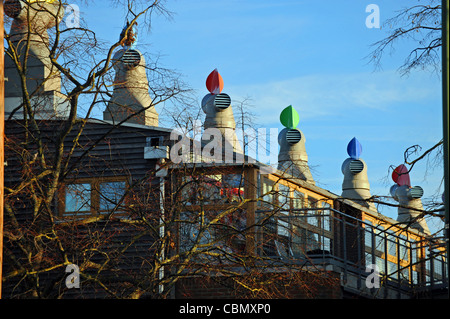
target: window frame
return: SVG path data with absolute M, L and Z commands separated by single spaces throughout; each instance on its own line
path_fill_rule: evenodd
M 58 216 L 61 218 L 86 218 L 95 216 L 106 215 L 112 211 L 108 210 L 100 210 L 100 200 L 101 202 L 100 186 L 102 183 L 121 182 L 125 182 L 125 187 L 124 192 L 125 198 L 123 199 L 122 204 L 127 201 L 127 193 L 130 183 L 128 177 L 124 176 L 116 176 L 112 177 L 103 177 L 89 178 L 71 179 L 62 183 L 58 196 Z M 68 185 L 73 185 L 76 184 L 90 184 L 90 210 L 82 211 L 66 211 L 66 190 Z M 116 210 L 114 214 L 118 213 L 118 215 L 123 214 L 125 212 Z

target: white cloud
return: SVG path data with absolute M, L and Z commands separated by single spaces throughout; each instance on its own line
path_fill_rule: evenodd
M 427 74 L 413 74 L 407 78 L 402 78 L 394 71 L 375 73 L 329 74 L 309 75 L 281 81 L 228 87 L 227 91 L 233 98 L 237 100 L 250 96 L 260 116 L 258 124 L 265 125 L 277 122 L 277 116 L 287 105 L 293 105 L 300 114 L 301 121 L 314 118 L 337 115 L 345 111 L 356 109 L 364 109 L 385 111 L 391 108 L 404 108 L 408 104 L 426 103 L 432 99 L 438 98 L 439 86 L 438 80 Z

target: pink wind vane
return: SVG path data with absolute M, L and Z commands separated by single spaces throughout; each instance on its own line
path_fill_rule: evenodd
M 405 165 L 401 164 L 393 171 L 392 176 L 393 181 L 400 186 L 404 185 L 411 186 L 410 177 L 408 171 L 408 170 Z
M 222 77 L 219 73 L 217 69 L 214 69 L 209 75 L 207 78 L 206 82 L 206 86 L 209 92 L 214 95 L 219 94 L 220 94 L 223 89 L 224 84 L 223 81 Z

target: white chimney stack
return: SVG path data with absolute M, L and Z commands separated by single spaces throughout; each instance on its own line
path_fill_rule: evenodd
M 347 147 L 347 152 L 350 157 L 344 161 L 341 168 L 344 178 L 342 185 L 342 197 L 350 199 L 358 203 L 363 206 L 369 207 L 375 210 L 374 204 L 366 201 L 371 198 L 370 187 L 367 172 L 367 166 L 363 159 L 360 158 L 362 151 L 362 147 L 359 141 L 354 137 L 349 143 Z
M 26 58 L 26 89 L 30 97 L 32 112 L 36 119 L 47 119 L 65 117 L 69 114 L 70 107 L 66 98 L 61 92 L 61 78 L 60 73 L 53 65 L 50 59 L 49 38 L 47 30 L 60 23 L 64 15 L 64 9 L 59 1 L 33 1 L 9 0 L 4 3 L 4 13 L 13 19 L 10 32 L 10 38 L 19 59 L 19 63 L 24 64 Z M 24 117 L 23 110 L 23 93 L 22 82 L 16 64 L 9 55 L 5 54 L 5 90 L 5 115 L 7 119 L 14 112 L 13 118 L 19 119 Z
M 419 186 L 411 187 L 411 184 L 408 170 L 404 164 L 397 166 L 392 175 L 392 178 L 395 183 L 390 189 L 391 196 L 399 203 L 397 221 L 411 227 L 419 230 L 424 233 L 429 235 L 430 231 L 426 222 L 423 216 L 424 209 L 422 203 L 421 198 L 423 195 L 423 189 Z
M 223 85 L 223 80 L 216 68 L 207 78 L 206 85 L 210 93 L 205 96 L 202 100 L 202 109 L 206 115 L 204 123 L 204 133 L 202 137 L 203 146 L 209 143 L 214 139 L 221 137 L 217 135 L 221 135 L 222 150 L 226 151 L 231 150 L 236 153 L 243 153 L 242 149 L 236 134 L 236 125 L 231 104 L 231 99 L 227 94 L 222 93 Z M 216 129 L 218 134 L 213 134 Z M 220 141 L 214 141 L 218 143 Z
M 144 56 L 135 47 L 137 33 L 135 29 L 127 24 L 121 35 L 121 39 L 124 39 L 122 43 L 122 48 L 113 55 L 113 64 L 115 71 L 114 87 L 113 94 L 103 115 L 103 119 L 117 123 L 124 121 L 131 123 L 140 124 L 150 126 L 158 126 L 159 122 L 159 115 L 152 104 L 152 100 L 149 94 L 149 85 L 146 70 L 146 64 Z M 129 28 L 126 37 L 123 33 Z
M 308 158 L 305 146 L 306 139 L 302 132 L 297 127 L 299 120 L 298 112 L 291 106 L 289 106 L 283 110 L 280 115 L 280 121 L 286 127 L 279 133 L 278 142 L 280 146 L 280 149 L 278 157 L 278 170 L 282 171 L 290 175 L 294 178 L 297 178 L 308 182 L 312 184 L 315 184 L 314 180 L 310 171 L 308 164 Z

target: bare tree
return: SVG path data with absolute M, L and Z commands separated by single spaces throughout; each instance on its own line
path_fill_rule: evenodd
M 410 52 L 405 58 L 403 63 L 399 68 L 400 74 L 406 75 L 412 70 L 419 68 L 426 69 L 430 68 L 438 72 L 441 70 L 440 49 L 442 45 L 441 32 L 441 8 L 440 1 L 434 0 L 430 0 L 425 4 L 419 3 L 416 5 L 399 10 L 395 16 L 385 21 L 382 28 L 389 30 L 387 37 L 373 44 L 374 49 L 367 57 L 377 68 L 381 67 L 382 61 L 385 54 L 394 52 L 396 48 L 396 44 L 404 39 L 411 40 L 414 44 Z
M 158 104 L 165 105 L 166 121 L 192 135 L 189 146 L 198 135 L 197 122 L 202 118 L 200 109 L 176 73 L 158 66 L 158 61 L 149 61 L 146 71 L 152 103 L 137 111 L 132 109 L 121 120 L 108 122 L 92 119 L 91 114 L 98 108 L 105 109 L 115 93 L 113 87 L 118 84 L 113 75 L 118 62 L 113 55 L 122 46 L 131 44 L 136 23 L 150 28 L 152 15 L 156 13 L 169 14 L 160 1 L 114 1 L 113 5 L 124 6 L 130 19 L 115 44 L 108 46 L 86 24 L 66 29 L 58 24 L 63 6 L 57 2 L 51 6 L 40 2 L 26 3 L 25 12 L 44 14 L 55 27 L 49 32 L 37 29 L 29 15 L 20 26 L 22 32 L 6 34 L 8 46 L 7 56 L 17 71 L 22 103 L 11 112 L 6 129 L 7 180 L 5 190 L 5 253 L 4 288 L 9 298 L 88 298 L 92 297 L 129 298 L 170 298 L 176 292 L 181 297 L 194 296 L 193 280 L 197 287 L 217 286 L 224 296 L 240 298 L 266 298 L 315 297 L 321 288 L 340 290 L 341 279 L 314 261 L 311 255 L 329 255 L 333 245 L 340 250 L 339 233 L 334 233 L 329 198 L 308 196 L 307 201 L 293 181 L 260 173 L 256 167 L 242 163 L 231 165 L 188 161 L 177 165 L 163 159 L 147 164 L 142 157 L 137 165 L 127 153 L 135 152 L 133 145 L 142 149 L 157 134 L 164 134 L 165 141 L 154 148 L 172 146 L 168 130 L 131 125 L 129 121 Z M 65 116 L 42 117 L 37 102 L 48 84 L 69 107 Z M 33 86 L 26 61 L 33 58 L 35 43 L 46 44 L 41 49 L 50 72 Z M 243 131 L 252 124 L 245 100 L 237 104 L 237 122 Z M 71 283 L 66 270 L 75 264 L 79 272 L 80 288 L 70 289 Z M 353 229 L 348 228 L 349 247 L 362 242 Z M 61 86 L 54 86 L 55 75 L 60 75 Z M 362 260 L 354 260 L 359 266 L 364 264 Z M 364 256 L 359 250 L 355 255 Z
M 441 69 L 442 23 L 441 1 L 433 0 L 429 0 L 424 3 L 418 3 L 409 7 L 405 7 L 397 11 L 395 15 L 384 22 L 383 27 L 389 33 L 385 38 L 372 44 L 373 50 L 367 57 L 372 64 L 377 68 L 381 68 L 383 59 L 385 55 L 394 53 L 399 42 L 406 40 L 411 43 L 409 52 L 405 57 L 403 63 L 398 70 L 401 76 L 406 76 L 412 71 L 417 69 L 430 70 L 439 74 L 441 73 Z M 404 152 L 404 164 L 409 166 L 408 173 L 414 170 L 415 164 L 426 162 L 426 174 L 437 167 L 441 167 L 443 161 L 442 156 L 443 140 L 439 140 L 434 146 L 424 150 L 421 145 L 413 145 L 407 148 Z M 428 216 L 443 218 L 443 206 L 442 193 L 437 188 L 435 194 L 430 195 L 428 199 L 424 204 L 425 209 L 421 213 L 421 217 Z M 380 205 L 398 206 L 395 204 L 389 203 L 389 199 L 384 199 L 380 197 L 374 197 L 373 200 Z M 396 166 L 392 166 L 389 170 L 387 179 L 390 179 L 390 175 Z
M 7 20 L 6 27 L 10 26 L 11 32 L 4 35 L 8 46 L 6 56 L 15 70 L 15 83 L 19 83 L 21 104 L 10 112 L 6 130 L 7 180 L 5 187 L 5 241 L 8 248 L 5 252 L 6 270 L 3 280 L 15 282 L 12 297 L 59 297 L 60 290 L 55 291 L 56 282 L 63 283 L 62 270 L 56 276 L 53 271 L 62 269 L 69 264 L 77 264 L 75 258 L 85 257 L 79 264 L 82 271 L 93 266 L 100 270 L 107 264 L 91 261 L 102 254 L 101 247 L 109 238 L 89 237 L 90 229 L 100 230 L 93 226 L 78 231 L 74 224 L 61 222 L 58 212 L 58 203 L 65 184 L 77 177 L 81 166 L 96 162 L 92 150 L 108 141 L 112 132 L 128 120 L 139 115 L 144 109 L 131 114 L 101 134 L 87 140 L 85 131 L 93 111 L 106 105 L 112 95 L 112 71 L 116 62 L 112 57 L 138 20 L 150 24 L 152 12 L 167 12 L 159 1 L 134 3 L 131 12 L 132 2 L 118 3 L 128 8 L 132 18 L 123 33 L 112 46 L 108 46 L 96 37 L 96 33 L 82 22 L 79 26 L 67 27 L 60 23 L 66 3 L 7 1 L 4 9 L 13 19 Z M 152 74 L 151 81 L 152 103 L 145 108 L 152 108 L 182 91 L 175 78 L 165 69 L 153 65 L 147 71 Z M 66 106 L 63 117 L 52 115 L 43 118 L 41 112 L 46 102 L 38 103 L 45 92 L 50 90 L 59 98 L 58 102 Z M 35 85 L 32 71 L 37 59 L 44 67 L 45 71 Z M 87 237 L 81 240 L 86 246 L 83 250 L 73 236 L 76 231 L 85 233 Z M 85 274 L 109 291 L 108 287 L 96 277 L 85 272 Z M 49 285 L 42 284 L 48 276 L 54 276 Z M 84 108 L 85 117 L 80 117 L 80 108 Z M 98 171 L 92 170 L 92 175 L 97 175 Z M 89 171 L 89 167 L 85 167 L 84 172 Z M 106 258 L 111 260 L 112 253 Z M 88 224 L 86 219 L 82 224 Z
M 48 298 L 91 297 L 136 298 L 144 297 L 167 298 L 173 293 L 176 284 L 184 285 L 188 279 L 198 277 L 208 281 L 215 280 L 231 286 L 234 297 L 285 297 L 291 295 L 289 282 L 310 296 L 315 294 L 305 279 L 313 277 L 321 284 L 339 282 L 319 270 L 312 272 L 278 256 L 255 253 L 275 249 L 273 228 L 277 208 L 258 218 L 247 218 L 247 210 L 253 210 L 266 194 L 256 195 L 255 175 L 250 183 L 243 166 L 205 168 L 187 163 L 173 168 L 169 162 L 160 161 L 150 170 L 136 172 L 123 152 L 124 135 L 145 144 L 149 129 L 125 125 L 129 121 L 159 104 L 170 103 L 180 108 L 171 114 L 173 122 L 189 131 L 200 116 L 199 108 L 187 107 L 193 104 L 178 75 L 157 65 L 157 61 L 149 62 L 147 72 L 152 103 L 138 111 L 131 111 L 121 120 L 107 124 L 90 118 L 95 109 L 105 109 L 114 93 L 113 69 L 118 63 L 113 54 L 133 37 L 131 32 L 138 22 L 150 28 L 152 15 L 156 13 L 169 14 L 161 1 L 114 1 L 113 5 L 124 6 L 130 19 L 116 43 L 108 46 L 83 21 L 80 26 L 66 27 L 59 24 L 65 3 L 9 1 L 11 33 L 4 35 L 9 47 L 6 54 L 17 74 L 21 103 L 11 111 L 6 127 L 6 158 L 7 162 L 5 192 L 5 265 L 3 278 L 5 298 Z M 41 111 L 45 104 L 36 104 L 49 87 L 68 107 L 63 116 L 42 117 Z M 50 71 L 33 85 L 28 62 L 36 58 L 36 49 Z M 75 264 L 79 273 L 80 289 L 70 289 L 66 269 Z M 48 23 L 43 28 L 34 19 L 45 16 Z M 268 230 L 264 236 L 255 229 L 264 229 Z M 277 207 L 273 202 L 267 202 L 269 208 Z M 61 79 L 61 86 L 55 85 L 55 79 Z M 244 197 L 243 190 L 254 194 Z M 268 275 L 277 269 L 277 277 Z

